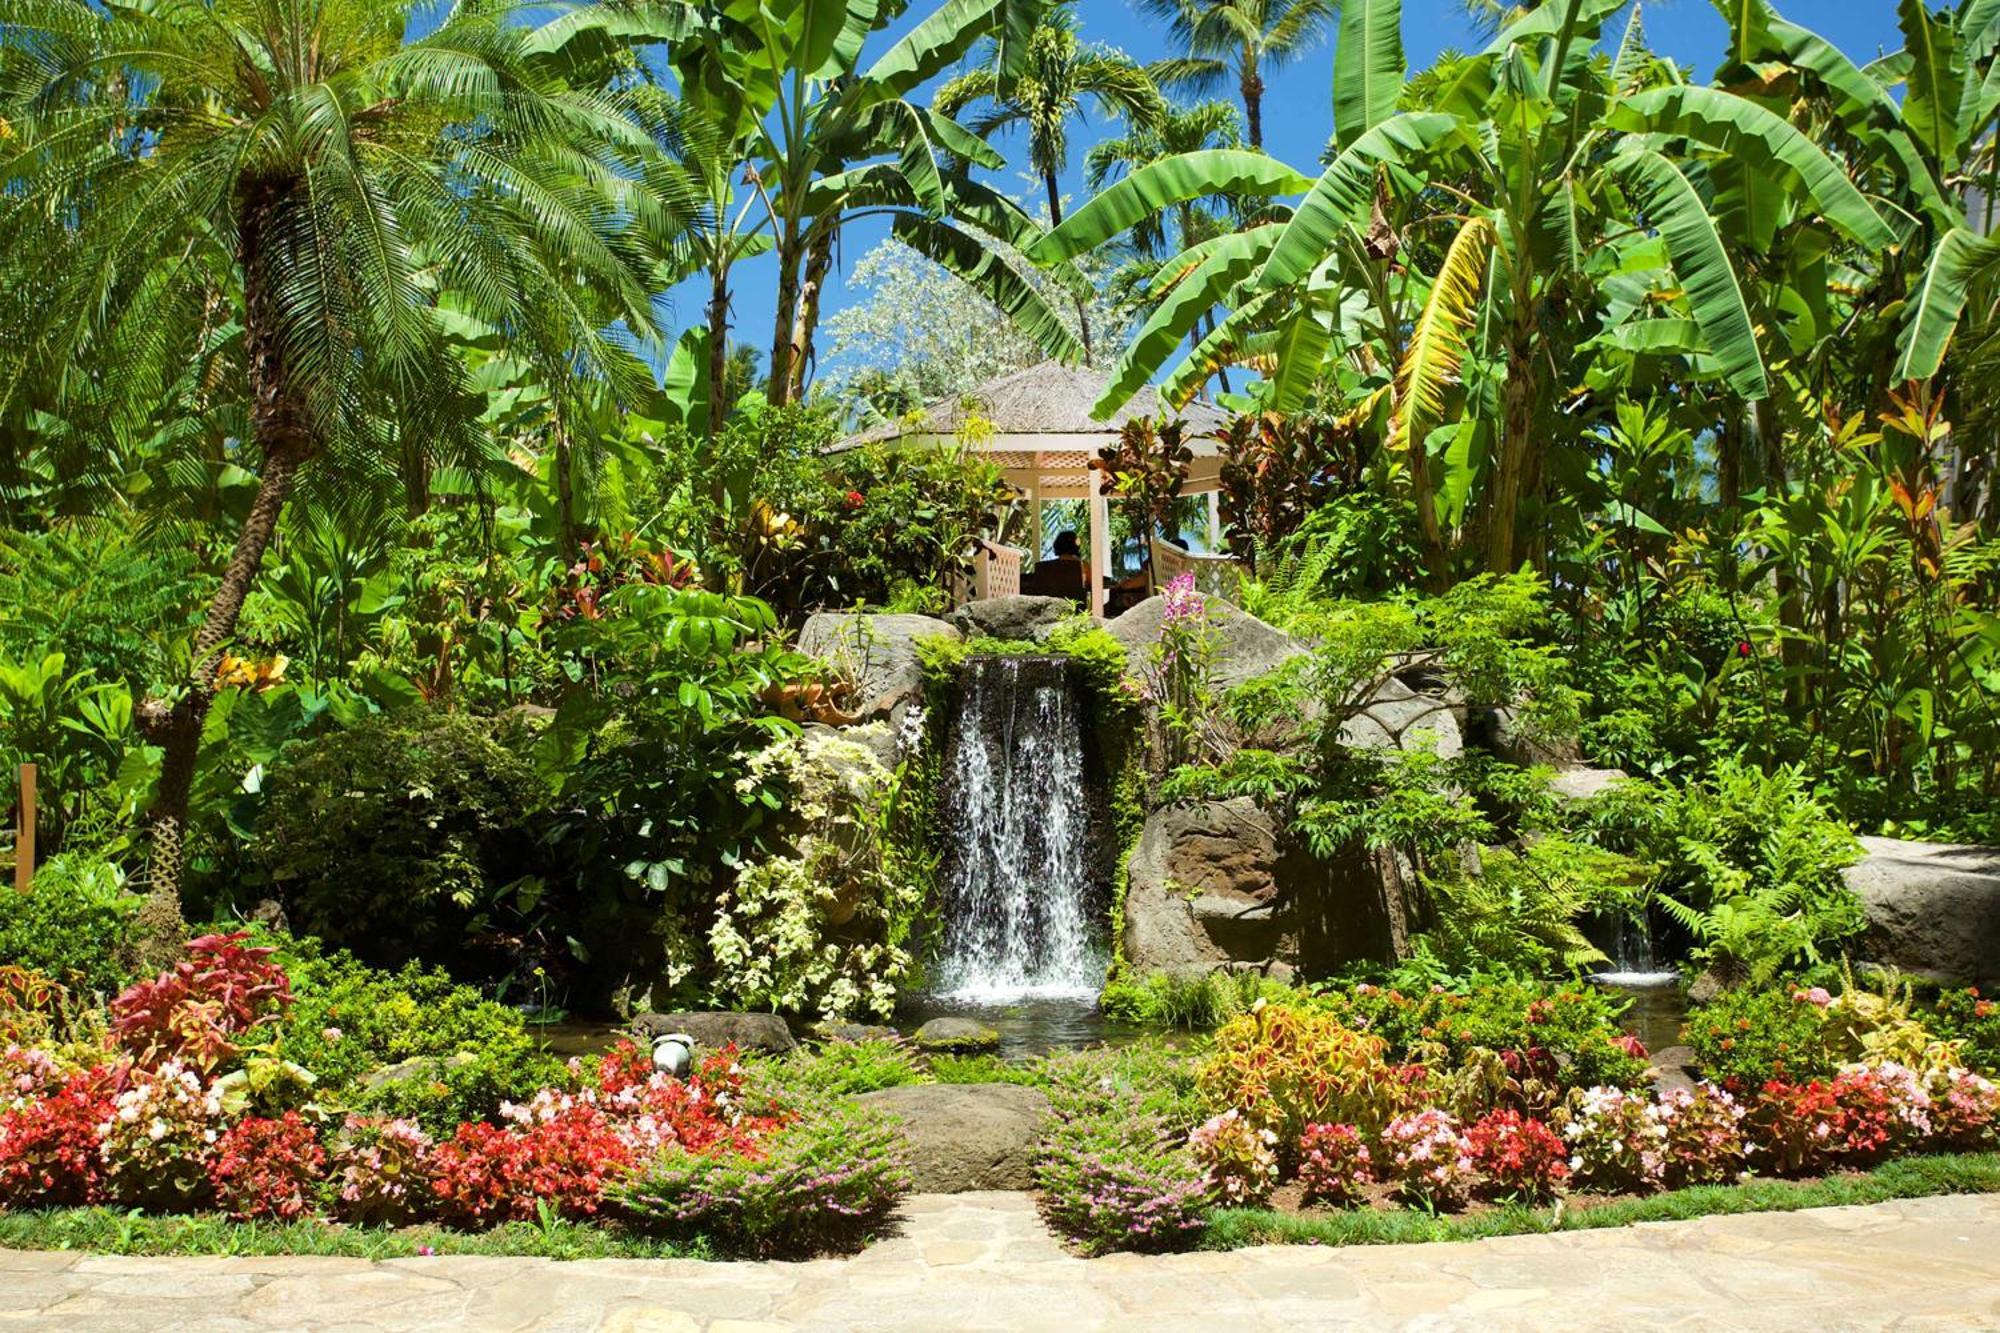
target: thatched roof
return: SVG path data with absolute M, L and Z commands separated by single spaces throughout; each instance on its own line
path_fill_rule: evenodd
M 1222 429 L 1228 416 L 1212 404 L 1196 399 L 1178 413 L 1165 409 L 1156 387 L 1147 384 L 1105 421 L 1094 420 L 1091 411 L 1109 387 L 1110 377 L 1106 372 L 1049 361 L 990 380 L 962 397 L 938 401 L 926 407 L 918 420 L 892 422 L 843 440 L 836 448 L 849 448 L 911 436 L 948 437 L 957 433 L 969 410 L 992 428 L 994 448 L 1018 448 L 1005 437 L 1111 437 L 1135 417 L 1179 418 L 1185 421 L 1190 439 Z

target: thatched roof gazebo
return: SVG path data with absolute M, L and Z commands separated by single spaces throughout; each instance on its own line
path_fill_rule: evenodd
M 1156 388 L 1148 384 L 1105 420 L 1094 419 L 1091 412 L 1110 387 L 1107 373 L 1050 361 L 988 381 L 958 398 L 934 403 L 912 416 L 844 439 L 836 451 L 871 445 L 962 447 L 980 453 L 1003 470 L 1007 481 L 1025 496 L 1039 546 L 1043 502 L 1054 500 L 1089 500 L 1091 608 L 1102 616 L 1111 552 L 1108 496 L 1103 491 L 1103 474 L 1088 466 L 1100 449 L 1114 442 L 1127 422 L 1140 417 L 1183 420 L 1193 457 L 1182 493 L 1207 496 L 1211 550 L 1219 543 L 1220 448 L 1213 436 L 1227 423 L 1228 415 L 1212 404 L 1196 399 L 1178 412 L 1166 409 Z

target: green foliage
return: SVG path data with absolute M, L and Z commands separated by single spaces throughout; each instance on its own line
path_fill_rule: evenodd
M 1181 1134 L 1206 1117 L 1206 1102 L 1197 1082 L 1198 1063 L 1190 1052 L 1153 1037 L 1119 1046 L 1099 1046 L 1053 1054 L 1044 1061 L 1043 1072 L 1053 1111 L 1061 1118 L 1080 1119 L 1125 1115 L 1154 1119 L 1169 1132 Z
M 1795 998 L 1791 986 L 1743 987 L 1727 991 L 1690 1015 L 1682 1034 L 1704 1076 L 1734 1089 L 1755 1090 L 1774 1077 L 1797 1083 L 1831 1076 L 1840 1063 L 1827 1046 L 1824 1017 L 1815 1005 Z
M 945 576 L 968 569 L 967 554 L 976 539 L 995 536 L 992 509 L 1005 498 L 998 471 L 969 452 L 949 448 L 892 450 L 877 445 L 829 454 L 839 423 L 818 408 L 796 406 L 738 414 L 711 438 L 681 425 L 667 428 L 652 486 L 660 536 L 698 562 L 711 579 L 787 608 L 907 602 L 919 589 L 941 598 Z M 903 609 L 940 611 L 946 608 L 924 604 Z
M 1696 938 L 1695 959 L 1742 972 L 1761 983 L 1787 966 L 1808 966 L 1829 957 L 1866 924 L 1859 901 L 1842 881 L 1841 870 L 1859 858 L 1861 848 L 1845 824 L 1831 817 L 1797 769 L 1783 768 L 1767 774 L 1739 761 L 1723 760 L 1701 781 L 1673 791 L 1642 782 L 1618 783 L 1588 808 L 1593 835 L 1600 844 L 1636 855 L 1660 866 L 1655 901 Z
M 467 715 L 417 712 L 373 717 L 290 752 L 266 776 L 254 855 L 284 899 L 297 928 L 350 948 L 373 963 L 397 964 L 415 957 L 450 957 L 468 934 L 520 920 L 524 872 L 534 864 L 535 824 L 548 796 L 527 758 L 504 742 L 502 729 Z
M 1641 911 L 1651 867 L 1627 857 L 1564 836 L 1536 836 L 1519 849 L 1491 848 L 1481 851 L 1478 871 L 1433 875 L 1426 881 L 1436 900 L 1436 926 L 1423 937 L 1442 964 L 1460 973 L 1486 968 L 1544 975 L 1575 973 L 1607 959 L 1585 936 L 1577 923 L 1594 916 Z
M 1137 979 L 1114 979 L 1099 996 L 1099 1009 L 1109 1017 L 1146 1026 L 1194 1031 L 1214 1030 L 1246 1011 L 1260 999 L 1275 1003 L 1295 1002 L 1301 998 L 1290 986 L 1253 972 L 1216 972 L 1189 975 L 1155 971 Z
M 1442 1073 L 1479 1064 L 1484 1053 L 1515 1057 L 1519 1077 L 1540 1077 L 1557 1090 L 1602 1085 L 1637 1087 L 1646 1077 L 1646 1063 L 1623 1047 L 1620 1017 L 1630 1001 L 1611 992 L 1581 983 L 1551 984 L 1504 972 L 1470 972 L 1441 985 L 1415 969 L 1405 969 L 1380 981 L 1330 991 L 1320 1000 L 1340 1021 L 1384 1039 L 1392 1058 L 1405 1061 L 1423 1060 Z
M 73 990 L 108 996 L 117 993 L 130 980 L 133 967 L 133 917 L 140 899 L 126 892 L 123 877 L 113 864 L 78 852 L 51 857 L 39 867 L 31 893 L 0 892 L 0 962 L 41 974 Z
M 853 1041 L 831 1040 L 809 1049 L 797 1051 L 758 1067 L 759 1075 L 786 1101 L 853 1095 L 926 1081 L 924 1070 L 906 1042 L 891 1038 Z
M 2000 1075 L 2000 1003 L 1983 996 L 1974 988 L 1945 989 L 1937 998 L 1934 1007 L 1923 1016 L 1924 1024 L 1942 1040 L 1960 1042 L 1960 1056 L 1965 1066 L 1991 1076 Z
M 276 958 L 290 976 L 293 999 L 280 1028 L 278 1054 L 311 1070 L 330 1091 L 347 1088 L 380 1067 L 412 1059 L 504 1048 L 530 1049 L 533 1045 L 518 1012 L 483 997 L 477 989 L 457 984 L 446 971 L 410 963 L 395 971 L 376 970 L 344 949 L 326 947 L 310 937 L 272 934 L 260 941 L 278 946 Z

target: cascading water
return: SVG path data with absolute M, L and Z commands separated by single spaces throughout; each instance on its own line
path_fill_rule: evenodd
M 1611 967 L 1594 975 L 1594 979 L 1613 986 L 1636 987 L 1668 985 L 1678 980 L 1679 972 L 1658 963 L 1650 920 L 1623 913 L 1600 916 L 1587 932 L 1593 943 L 1611 959 Z
M 1091 814 L 1086 787 L 1082 710 L 1064 658 L 998 656 L 971 658 L 964 671 L 960 712 L 947 749 L 941 805 L 952 823 L 944 861 L 945 908 L 943 950 L 936 972 L 937 991 L 957 1001 L 992 1003 L 1018 999 L 1093 998 L 1102 984 L 1106 962 L 1091 917 Z

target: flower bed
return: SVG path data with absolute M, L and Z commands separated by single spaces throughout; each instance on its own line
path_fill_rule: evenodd
M 1356 994 L 1259 1003 L 1221 1029 L 1205 1055 L 1172 1061 L 1083 1063 L 1082 1094 L 1059 1096 L 1041 1178 L 1047 1216 L 1088 1252 L 1193 1246 L 1214 1217 L 1365 1215 L 1518 1215 L 1568 1195 L 1582 1208 L 1680 1191 L 1695 1199 L 1703 1188 L 1866 1171 L 1899 1156 L 1978 1151 L 2000 1145 L 2000 1085 L 1955 1060 L 1969 1043 L 1915 1039 L 1930 1060 L 1920 1068 L 1872 1055 L 1831 1065 L 1823 1078 L 1708 1081 L 1660 1093 L 1647 1085 L 1643 1050 L 1606 1021 L 1616 1011 L 1564 994 L 1394 996 L 1363 989 Z M 1907 1048 L 1906 1017 L 1862 1002 L 1785 997 L 1774 1013 L 1787 1034 L 1761 1048 L 1819 1061 L 1827 1043 L 1853 1040 L 1853 1014 L 1866 1009 Z M 1588 1072 L 1616 1074 L 1624 1083 L 1580 1081 Z M 1376 1224 L 1358 1221 L 1344 1228 L 1364 1238 Z M 1136 1072 L 1148 1076 L 1136 1088 L 1117 1083 Z M 1508 1042 L 1500 1052 L 1478 1044 L 1481 1037 Z
M 175 969 L 129 988 L 111 1002 L 101 1042 L 0 1048 L 0 1211 L 100 1204 L 158 1214 L 222 1213 L 239 1220 L 286 1223 L 317 1219 L 367 1225 L 433 1224 L 471 1233 L 520 1222 L 595 1221 L 693 1244 L 703 1235 L 760 1254 L 838 1248 L 877 1225 L 906 1188 L 886 1126 L 856 1112 L 788 1102 L 752 1086 L 733 1046 L 708 1054 L 685 1081 L 656 1071 L 648 1055 L 625 1041 L 593 1063 L 571 1061 L 562 1080 L 500 1107 L 492 1120 L 465 1120 L 436 1135 L 416 1120 L 352 1111 L 319 1091 L 315 1072 L 280 1057 L 291 982 L 271 949 L 238 934 L 197 938 Z M 698 1181 L 699 1205 L 664 1206 L 678 1177 Z

